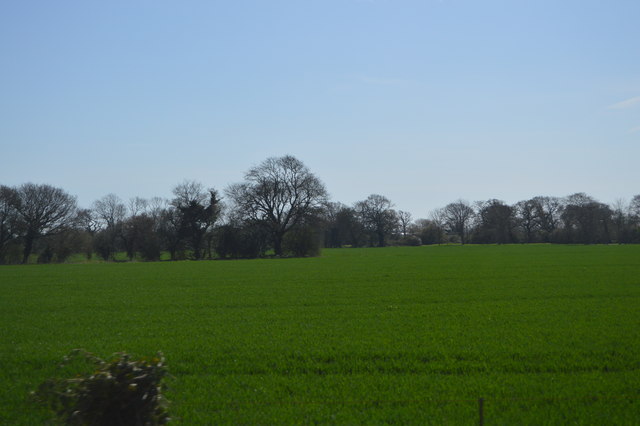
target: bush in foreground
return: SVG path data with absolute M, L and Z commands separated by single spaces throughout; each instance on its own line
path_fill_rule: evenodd
M 134 361 L 127 353 L 116 353 L 110 361 L 103 360 L 96 356 L 83 350 L 76 349 L 64 359 L 61 367 L 66 367 L 73 362 L 83 362 L 94 365 L 92 373 L 84 375 L 78 374 L 71 378 L 52 378 L 41 384 L 33 394 L 36 401 L 52 410 L 59 421 L 67 424 L 80 425 L 160 425 L 168 423 L 170 419 L 167 410 L 168 403 L 162 394 L 162 382 L 167 373 L 162 354 L 158 353 L 155 357 L 146 357 Z

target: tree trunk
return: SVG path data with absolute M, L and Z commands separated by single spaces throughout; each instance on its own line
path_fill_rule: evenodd
M 283 235 L 279 233 L 275 233 L 274 236 L 274 251 L 276 256 L 281 256 L 282 254 L 282 245 Z
M 28 231 L 25 236 L 24 250 L 23 253 L 23 259 L 22 263 L 25 264 L 28 262 L 31 253 L 33 248 L 33 243 L 35 239 L 35 235 L 32 231 Z

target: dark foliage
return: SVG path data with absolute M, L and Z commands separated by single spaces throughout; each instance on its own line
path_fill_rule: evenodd
M 270 158 L 245 173 L 245 181 L 228 187 L 226 191 L 227 196 L 233 201 L 236 214 L 240 218 L 261 224 L 268 229 L 270 236 L 273 250 L 277 256 L 282 255 L 283 251 L 282 243 L 285 235 L 298 225 L 314 210 L 321 209 L 327 200 L 327 192 L 322 182 L 299 160 L 292 156 Z
M 258 222 L 248 221 L 240 225 L 234 225 L 230 224 L 219 227 L 216 234 L 215 243 L 215 250 L 220 258 L 254 258 L 263 256 L 267 249 L 270 235 L 267 228 Z
M 431 212 L 428 219 L 413 219 L 409 212 L 393 209 L 393 203 L 385 196 L 374 194 L 350 206 L 337 202 L 330 202 L 324 185 L 302 162 L 291 156 L 268 159 L 247 171 L 244 182 L 231 185 L 225 190 L 229 203 L 224 203 L 217 191 L 194 181 L 186 181 L 173 189 L 174 198 L 170 200 L 157 197 L 147 200 L 135 196 L 126 203 L 112 193 L 94 202 L 91 209 L 77 209 L 75 198 L 59 188 L 29 183 L 16 187 L 0 186 L 0 263 L 63 262 L 76 254 L 82 254 L 90 260 L 94 253 L 104 260 L 115 260 L 116 255 L 125 252 L 130 260 L 156 261 L 167 251 L 171 259 L 253 258 L 272 253 L 276 256 L 309 256 L 319 254 L 320 248 L 457 243 L 492 244 L 525 243 L 584 244 L 640 243 L 640 193 L 628 201 L 619 199 L 610 205 L 600 202 L 582 192 L 565 197 L 537 196 L 511 205 L 496 199 L 473 202 L 458 200 Z
M 118 353 L 108 362 L 82 350 L 74 350 L 64 361 L 62 367 L 68 367 L 71 363 L 84 365 L 84 371 L 91 364 L 90 373 L 79 372 L 72 378 L 52 378 L 41 384 L 33 394 L 34 399 L 51 410 L 60 422 L 73 425 L 121 426 L 149 426 L 166 424 L 170 420 L 167 410 L 168 403 L 163 394 L 163 380 L 168 375 L 161 352 L 154 357 L 133 360 L 125 353 Z
M 297 227 L 284 236 L 283 247 L 284 253 L 299 257 L 317 256 L 320 254 L 321 246 L 321 238 L 318 231 L 318 227 L 308 225 Z

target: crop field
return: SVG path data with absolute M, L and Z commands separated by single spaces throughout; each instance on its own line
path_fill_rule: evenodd
M 105 358 L 120 350 L 141 356 L 163 351 L 172 377 L 169 383 L 170 410 L 176 424 L 281 424 L 302 423 L 355 424 L 477 424 L 479 398 L 484 398 L 485 424 L 635 424 L 640 417 L 640 246 L 592 246 L 508 245 L 504 246 L 438 246 L 402 248 L 325 250 L 319 258 L 224 261 L 0 266 L 0 424 L 43 424 L 48 414 L 29 401 L 28 393 L 57 372 L 56 365 L 73 348 L 83 348 Z

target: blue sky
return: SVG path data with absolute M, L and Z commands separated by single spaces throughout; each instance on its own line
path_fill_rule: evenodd
M 188 178 L 221 190 L 240 179 L 248 168 L 271 156 L 295 155 L 324 181 L 334 200 L 350 204 L 376 192 L 389 197 L 400 208 L 420 218 L 460 197 L 471 201 L 498 198 L 510 203 L 538 195 L 564 195 L 584 191 L 606 203 L 640 194 L 640 1 L 624 1 L 302 0 L 166 1 L 5 1 L 0 3 L 0 184 L 17 185 L 28 181 L 57 185 L 77 196 L 82 207 L 111 192 L 123 197 L 170 197 L 172 187 Z

